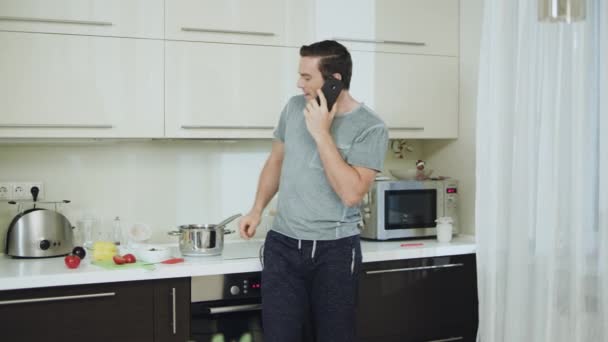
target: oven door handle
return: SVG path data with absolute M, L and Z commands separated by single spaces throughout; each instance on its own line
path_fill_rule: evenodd
M 262 309 L 262 304 L 248 304 L 244 305 L 225 306 L 219 307 L 209 307 L 208 309 L 210 314 L 235 313 L 233 312 L 237 312 L 256 311 Z

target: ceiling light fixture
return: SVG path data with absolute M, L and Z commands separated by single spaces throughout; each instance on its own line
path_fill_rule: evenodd
M 538 0 L 538 17 L 540 21 L 551 22 L 565 22 L 569 23 L 584 20 L 586 13 L 586 0 Z

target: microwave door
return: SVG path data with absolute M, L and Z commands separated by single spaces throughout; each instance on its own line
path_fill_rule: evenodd
M 437 191 L 434 189 L 420 189 L 418 190 L 405 190 L 389 191 L 385 192 L 385 229 L 389 230 L 404 229 L 435 228 L 435 220 L 437 216 Z

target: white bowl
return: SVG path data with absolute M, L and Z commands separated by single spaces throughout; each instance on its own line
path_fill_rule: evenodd
M 134 253 L 137 259 L 143 261 L 152 263 L 159 262 L 169 259 L 172 257 L 170 248 L 148 245 L 150 246 L 143 246 L 138 249 Z
M 416 178 L 416 173 L 417 169 L 413 168 L 409 169 L 397 169 L 389 170 L 390 174 L 395 178 L 401 180 L 412 180 Z

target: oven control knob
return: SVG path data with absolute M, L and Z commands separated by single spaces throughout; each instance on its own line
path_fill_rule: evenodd
M 366 213 L 370 213 L 371 211 L 372 210 L 368 207 L 363 207 L 363 211 Z
M 46 240 L 42 240 L 41 242 L 40 240 L 40 247 L 42 250 L 46 250 L 50 248 L 51 244 L 50 241 Z
M 369 220 L 371 218 L 371 214 L 369 213 L 364 213 L 363 217 L 365 218 L 363 219 Z
M 237 286 L 235 285 L 230 287 L 230 293 L 233 295 L 238 295 L 240 292 L 240 288 Z

